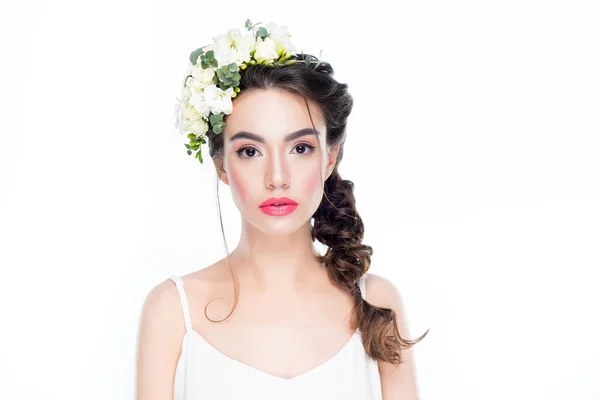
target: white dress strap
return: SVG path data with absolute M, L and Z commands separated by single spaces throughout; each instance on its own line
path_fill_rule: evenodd
M 187 332 L 192 331 L 191 319 L 190 314 L 189 307 L 187 299 L 185 292 L 183 281 L 178 275 L 172 275 L 169 279 L 174 282 L 179 293 L 183 311 L 186 330 Z
M 366 279 L 367 273 L 364 273 L 362 277 L 360 278 L 359 282 L 359 286 L 361 293 L 362 297 L 366 300 Z

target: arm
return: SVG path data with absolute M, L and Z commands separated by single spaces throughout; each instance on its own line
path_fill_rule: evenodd
M 185 329 L 181 307 L 175 285 L 170 281 L 164 281 L 152 289 L 147 296 L 143 304 L 139 321 L 137 345 L 135 400 L 173 400 L 174 376 L 178 358 L 180 354 L 182 341 Z
M 402 351 L 403 362 L 399 367 L 387 362 L 378 361 L 382 390 L 383 400 L 418 400 L 419 398 L 417 387 L 415 362 L 412 347 Z M 393 283 L 381 276 L 369 273 L 367 281 L 368 286 L 366 290 L 368 302 L 379 307 L 391 308 L 396 313 L 398 324 L 398 328 L 400 335 L 403 339 L 416 339 L 410 336 L 409 330 L 404 310 L 403 300 L 398 290 Z

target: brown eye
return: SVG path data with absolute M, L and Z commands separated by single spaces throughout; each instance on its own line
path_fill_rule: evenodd
M 297 153 L 299 154 L 302 155 L 304 155 L 311 152 L 315 147 L 306 143 L 302 143 L 304 144 L 299 144 L 295 146 L 295 149 L 303 149 Z
M 254 156 L 257 151 L 258 150 L 252 147 L 246 146 L 247 147 L 243 147 L 236 151 L 236 152 L 241 159 L 246 159 L 255 158 Z

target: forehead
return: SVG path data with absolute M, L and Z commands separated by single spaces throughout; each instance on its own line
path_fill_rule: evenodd
M 312 101 L 307 99 L 310 110 L 310 116 L 303 96 L 281 89 L 249 89 L 240 93 L 233 101 L 233 109 L 231 114 L 226 117 L 225 138 L 229 138 L 240 130 L 253 132 L 271 139 L 280 138 L 291 132 L 306 128 L 312 128 L 311 116 L 316 129 L 321 132 L 325 132 L 325 125 L 319 106 Z

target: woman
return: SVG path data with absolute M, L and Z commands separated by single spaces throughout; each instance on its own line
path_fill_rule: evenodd
M 253 32 L 243 37 L 235 30 L 215 38 L 216 45 L 191 53 L 192 65 L 186 78 L 180 125 L 189 138 L 188 155 L 197 150 L 196 157 L 202 163 L 201 146 L 208 138 L 209 151 L 220 182 L 229 186 L 242 218 L 241 240 L 233 251 L 217 263 L 181 277 L 175 275 L 149 291 L 140 318 L 137 366 L 137 399 L 241 399 L 418 399 L 414 363 L 410 347 L 426 335 L 410 342 L 399 291 L 389 280 L 374 274 L 368 274 L 372 247 L 362 244 L 364 225 L 356 209 L 352 181 L 343 180 L 337 170 L 343 154 L 347 119 L 354 103 L 345 85 L 334 80 L 332 66 L 309 55 L 294 53 L 286 28 L 270 24 L 258 30 L 248 20 L 245 27 Z M 315 239 L 328 248 L 322 257 L 314 247 Z M 231 66 L 228 79 L 225 70 L 214 72 L 227 65 Z

